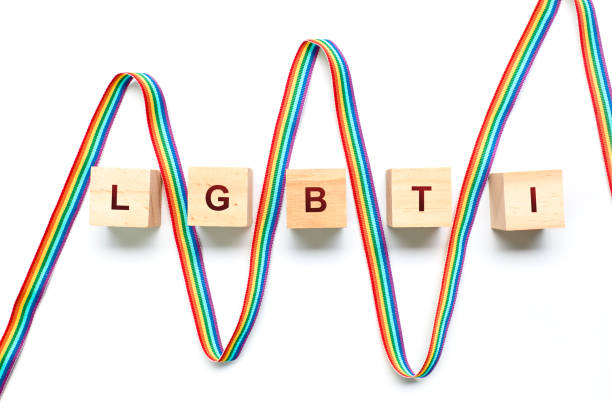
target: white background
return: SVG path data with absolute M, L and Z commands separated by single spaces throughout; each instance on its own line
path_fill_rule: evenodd
M 165 201 L 161 228 L 144 231 L 88 227 L 88 197 L 71 233 L 0 405 L 8 407 L 212 406 L 449 406 L 609 406 L 612 402 L 612 331 L 609 258 L 612 211 L 580 50 L 573 2 L 564 0 L 501 141 L 493 172 L 563 168 L 567 229 L 503 234 L 490 229 L 487 191 L 474 226 L 457 305 L 442 358 L 432 376 L 417 382 L 400 380 L 386 359 L 379 336 L 367 270 L 352 202 L 348 201 L 348 228 L 336 231 L 287 231 L 284 212 L 278 229 L 265 298 L 255 327 L 238 361 L 222 366 L 209 362 L 200 349 L 190 311 Z M 351 67 L 364 133 L 379 195 L 383 200 L 385 168 L 452 166 L 453 195 L 456 199 L 472 146 L 497 83 L 534 7 L 536 0 L 408 1 L 213 2 L 108 0 L 94 3 L 79 1 L 5 1 L 0 8 L 0 116 L 2 192 L 0 323 L 3 328 L 84 132 L 104 89 L 115 73 L 128 70 L 152 73 L 165 91 L 178 148 L 184 165 L 253 167 L 257 204 L 272 133 L 290 64 L 302 39 L 328 37 L 340 45 Z M 448 230 L 387 230 L 408 357 L 417 368 L 425 356 L 437 299 Z M 247 274 L 251 230 L 199 229 L 223 341 L 229 338 L 240 310 Z M 330 77 L 324 57 L 319 56 L 290 167 L 294 168 L 345 167 L 334 113 Z M 136 86 L 129 88 L 100 164 L 109 167 L 157 167 L 147 132 L 142 99 Z M 612 2 L 596 1 L 605 49 L 612 55 Z

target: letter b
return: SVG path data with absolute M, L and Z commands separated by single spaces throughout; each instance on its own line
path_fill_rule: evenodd
M 287 224 L 288 228 L 342 228 L 346 226 L 346 169 L 311 169 L 307 170 L 289 169 L 286 173 L 286 180 Z
M 323 212 L 327 207 L 327 203 L 324 199 L 325 195 L 325 190 L 320 187 L 305 187 L 305 212 Z M 312 202 L 320 203 L 317 207 L 313 207 Z M 313 193 L 317 193 L 319 195 L 314 196 Z

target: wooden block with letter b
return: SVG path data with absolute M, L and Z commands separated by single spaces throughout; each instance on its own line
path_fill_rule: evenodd
M 244 168 L 220 167 L 193 167 L 188 169 L 188 224 L 194 226 L 237 227 L 249 227 L 252 223 L 252 169 Z
M 287 228 L 346 228 L 346 173 L 345 169 L 289 170 L 286 173 Z
M 507 231 L 544 229 L 549 228 L 564 228 L 564 213 L 562 175 L 561 170 L 517 172 L 489 174 L 489 186 L 491 221 L 492 228 Z
M 386 174 L 387 186 L 387 222 L 390 227 L 398 228 L 417 227 L 437 227 L 450 226 L 452 214 L 451 179 L 451 168 L 425 168 L 423 169 L 389 169 Z
M 90 181 L 90 225 L 101 226 L 128 227 L 144 228 L 161 226 L 161 176 L 159 170 L 137 169 L 124 169 L 92 167 Z

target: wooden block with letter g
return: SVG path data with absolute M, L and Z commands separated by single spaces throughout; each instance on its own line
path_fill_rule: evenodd
M 252 170 L 247 168 L 219 167 L 193 167 L 188 169 L 188 224 L 194 226 L 237 227 L 249 227 L 252 223 Z
M 387 191 L 387 222 L 390 227 L 398 228 L 415 227 L 442 227 L 451 225 L 452 211 L 451 182 L 451 168 L 425 168 L 423 169 L 390 169 L 386 171 Z
M 159 170 L 137 169 L 124 169 L 92 167 L 90 181 L 90 225 L 101 226 L 128 227 L 144 228 L 161 226 L 161 176 Z
M 551 228 L 564 228 L 564 213 L 562 175 L 561 170 L 517 172 L 489 174 L 489 186 L 491 221 L 492 228 L 507 231 L 544 229 Z
M 296 170 L 289 169 L 286 173 L 287 228 L 346 228 L 346 169 L 330 169 Z

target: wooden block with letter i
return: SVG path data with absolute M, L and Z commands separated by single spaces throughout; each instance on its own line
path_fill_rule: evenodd
M 451 179 L 451 168 L 425 168 L 423 169 L 389 169 L 386 174 L 387 188 L 387 222 L 390 227 L 399 228 L 430 227 L 437 227 L 450 226 L 452 214 Z
M 492 228 L 507 231 L 544 229 L 549 228 L 564 228 L 564 213 L 562 175 L 561 170 L 551 170 L 549 171 L 538 171 L 489 174 L 489 186 L 491 221 Z
M 244 168 L 216 167 L 191 167 L 188 172 L 188 224 L 194 226 L 235 227 L 249 227 L 252 223 L 252 169 Z
M 90 225 L 101 226 L 128 227 L 144 228 L 161 226 L 161 176 L 159 170 L 137 169 L 123 169 L 92 167 L 90 181 Z
M 286 174 L 287 228 L 346 228 L 346 169 L 290 170 Z

